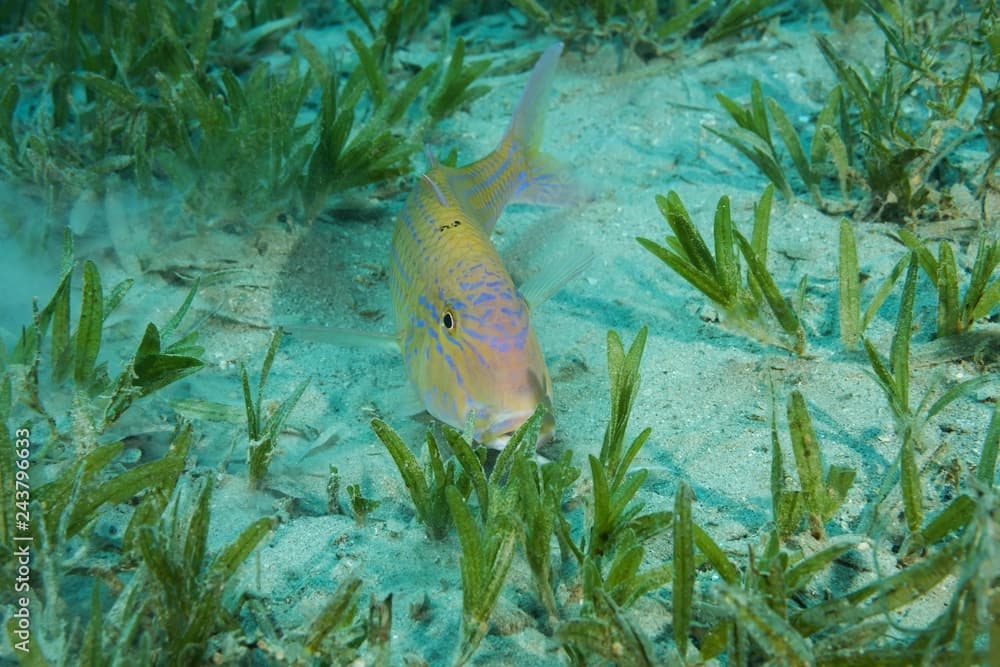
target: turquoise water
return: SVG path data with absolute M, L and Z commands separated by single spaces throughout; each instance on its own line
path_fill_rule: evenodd
M 1 144 L 0 338 L 5 348 L 0 403 L 9 443 L 3 456 L 2 660 L 25 664 L 454 664 L 465 632 L 479 627 L 463 615 L 462 541 L 453 527 L 431 540 L 390 453 L 370 428 L 375 417 L 392 427 L 425 468 L 427 428 L 444 444 L 441 426 L 415 408 L 400 357 L 383 343 L 393 327 L 387 274 L 394 219 L 426 165 L 422 150 L 467 165 L 497 146 L 537 55 L 559 39 L 565 42 L 548 108 L 543 148 L 569 166 L 587 201 L 571 207 L 509 206 L 493 238 L 517 284 L 591 252 L 596 259 L 531 315 L 552 380 L 556 439 L 539 450 L 538 465 L 567 455 L 580 473 L 553 502 L 565 523 L 561 536 L 549 529 L 552 614 L 527 558 L 533 533 L 515 531 L 509 566 L 471 663 L 497 665 L 634 662 L 645 649 L 652 664 L 677 662 L 679 636 L 687 638 L 689 660 L 739 661 L 721 644 L 714 654 L 709 631 L 734 611 L 719 600 L 722 573 L 697 549 L 692 626 L 680 631 L 675 529 L 616 535 L 615 547 L 589 561 L 605 584 L 628 548 L 655 585 L 633 599 L 618 590 L 616 617 L 583 576 L 597 497 L 588 456 L 599 457 L 609 413 L 607 331 L 618 331 L 626 347 L 649 327 L 626 445 L 648 426 L 652 433 L 630 466 L 645 477 L 633 500 L 643 515 L 664 517 L 690 488 L 693 518 L 745 579 L 764 552 L 774 524 L 772 414 L 790 492 L 801 488 L 784 409 L 794 389 L 804 394 L 826 472 L 834 465 L 855 471 L 853 482 L 817 537 L 804 520 L 782 544 L 791 561 L 843 542 L 853 546 L 787 604 L 785 620 L 798 613 L 947 549 L 951 536 L 909 555 L 911 512 L 894 480 L 901 446 L 893 413 L 864 353 L 845 349 L 839 332 L 838 221 L 847 215 L 857 238 L 863 308 L 906 252 L 899 229 L 912 230 L 938 258 L 942 239 L 953 248 L 963 296 L 974 268 L 978 239 L 996 243 L 995 141 L 982 117 L 992 102 L 975 88 L 946 121 L 920 133 L 931 114 L 926 81 L 901 98 L 900 117 L 927 152 L 949 147 L 932 170 L 910 172 L 927 196 L 906 213 L 897 190 L 879 199 L 855 157 L 845 197 L 833 161 L 819 165 L 819 202 L 797 170 L 772 114 L 770 130 L 793 197 L 773 196 L 766 264 L 802 326 L 806 351 L 795 355 L 773 317 L 762 319 L 763 341 L 635 243 L 671 234 L 655 198 L 674 190 L 711 248 L 717 201 L 727 195 L 736 228 L 749 237 L 768 177 L 718 134 L 736 127 L 716 93 L 746 104 L 755 79 L 808 144 L 836 79 L 813 34 L 822 34 L 845 61 L 885 71 L 884 34 L 865 12 L 845 25 L 820 3 L 773 3 L 732 35 L 718 35 L 722 12 L 712 7 L 672 33 L 662 28 L 679 3 L 660 3 L 656 20 L 617 9 L 604 25 L 591 13 L 545 2 L 553 24 L 501 3 L 405 3 L 396 28 L 381 3 L 329 4 L 283 2 L 223 5 L 78 3 L 24 2 L 0 9 Z M 913 405 L 959 383 L 985 378 L 919 429 L 921 526 L 973 486 L 995 408 L 996 306 L 984 309 L 956 351 L 937 341 L 939 295 L 922 273 L 916 283 L 910 384 Z M 943 79 L 988 56 L 988 10 L 972 6 L 921 18 L 922 29 L 964 20 L 939 51 L 934 71 Z M 901 305 L 902 276 L 863 334 L 888 359 Z M 957 586 L 948 582 L 892 616 L 909 628 L 923 628 L 939 617 Z M 519 526 L 525 501 L 495 478 L 494 509 Z M 439 90 L 460 38 L 472 86 Z M 317 624 L 339 592 L 349 601 L 338 628 L 323 635 Z M 829 658 L 834 644 L 812 635 L 790 648 Z M 745 620 L 756 657 L 781 655 Z M 473 522 L 482 522 L 482 499 L 462 482 Z M 274 447 L 257 479 L 247 458 Z M 502 543 L 504 521 L 495 518 L 481 533 Z M 374 620 L 380 608 L 391 595 L 391 628 Z M 982 91 L 996 86 L 996 70 L 982 68 Z M 974 658 L 991 647 L 977 626 Z M 914 633 L 902 629 L 889 646 L 904 647 Z M 418 93 L 393 112 L 408 84 Z

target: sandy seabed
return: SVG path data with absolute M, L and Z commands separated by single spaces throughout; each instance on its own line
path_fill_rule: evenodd
M 834 80 L 812 34 L 824 33 L 848 58 L 882 62 L 881 34 L 866 18 L 834 31 L 820 9 L 801 17 L 775 21 L 756 38 L 703 48 L 686 44 L 674 57 L 643 63 L 608 45 L 585 54 L 571 48 L 561 58 L 548 111 L 544 149 L 572 166 L 593 200 L 571 210 L 512 205 L 501 218 L 495 240 L 516 279 L 525 280 L 547 263 L 590 251 L 597 257 L 582 274 L 534 313 L 534 323 L 553 377 L 558 439 L 541 453 L 552 458 L 571 448 L 578 467 L 599 450 L 608 411 L 605 335 L 613 328 L 628 344 L 643 325 L 650 327 L 631 434 L 649 425 L 654 432 L 633 465 L 651 471 L 639 497 L 648 510 L 671 510 L 681 480 L 695 491 L 694 518 L 737 560 L 762 543 L 771 519 L 770 470 L 771 383 L 778 395 L 780 416 L 791 389 L 805 394 L 827 464 L 851 466 L 858 473 L 845 505 L 828 527 L 830 534 L 851 531 L 899 450 L 892 414 L 863 354 L 844 352 L 837 324 L 837 217 L 819 212 L 806 197 L 790 202 L 774 197 L 768 265 L 786 295 L 808 274 L 803 320 L 809 348 L 801 358 L 727 330 L 707 300 L 635 243 L 636 235 L 661 240 L 668 230 L 653 197 L 675 189 L 704 235 L 709 238 L 717 199 L 730 195 L 734 221 L 746 232 L 767 180 L 751 163 L 704 128 L 733 126 L 714 93 L 746 101 L 754 78 L 798 126 L 807 126 Z M 197 420 L 191 466 L 214 478 L 210 549 L 220 548 L 258 517 L 277 515 L 279 524 L 243 567 L 236 588 L 264 598 L 278 628 L 308 626 L 339 582 L 353 574 L 364 579 L 363 598 L 394 595 L 393 657 L 414 654 L 433 664 L 446 664 L 454 655 L 462 610 L 458 539 L 428 541 L 393 462 L 368 425 L 374 415 L 387 420 L 414 449 L 423 442 L 427 421 L 397 413 L 398 397 L 406 382 L 400 359 L 392 354 L 318 344 L 289 336 L 278 351 L 265 396 L 279 401 L 304 379 L 310 379 L 261 490 L 247 488 L 244 424 Z M 147 461 L 161 455 L 183 398 L 224 402 L 241 411 L 240 363 L 257 373 L 273 325 L 295 323 L 387 332 L 392 328 L 386 273 L 393 220 L 407 193 L 384 199 L 367 189 L 348 194 L 316 222 L 290 220 L 253 229 L 202 225 L 197 235 L 180 237 L 149 205 L 124 198 L 133 232 L 124 236 L 98 219 L 77 238 L 77 256 L 97 260 L 107 285 L 130 274 L 138 281 L 110 323 L 104 354 L 115 368 L 126 359 L 147 321 L 163 322 L 183 299 L 188 285 L 175 277 L 239 268 L 229 279 L 205 283 L 194 305 L 208 366 L 201 372 L 131 411 L 114 432 Z M 475 665 L 563 664 L 557 643 L 540 632 L 528 566 L 518 555 Z M 498 142 L 527 78 L 524 73 L 485 78 L 493 91 L 439 126 L 429 140 L 436 150 L 458 149 L 460 164 L 480 158 Z M 941 448 L 966 465 L 976 461 L 989 419 L 988 389 L 948 407 L 926 430 L 927 456 Z M 57 268 L 14 253 L 7 270 L 17 277 L 2 309 L 5 336 L 25 320 L 29 295 L 48 298 Z M 904 252 L 885 222 L 856 224 L 862 272 L 874 278 L 863 288 L 863 303 Z M 553 39 L 513 33 L 483 20 L 453 26 L 476 50 L 514 59 L 541 52 Z M 348 514 L 327 513 L 326 488 L 330 466 L 380 504 L 361 526 Z M 672 648 L 668 592 L 660 590 L 638 602 L 635 619 L 665 657 Z M 962 380 L 978 372 L 971 363 L 919 364 L 914 377 L 915 396 L 936 380 Z M 899 297 L 892 296 L 867 331 L 878 349 L 888 351 Z M 931 340 L 934 319 L 933 289 L 920 283 L 915 345 Z M 973 213 L 938 230 L 964 250 L 976 235 Z M 307 36 L 344 59 L 352 54 L 341 27 Z M 647 564 L 671 558 L 669 538 L 648 544 Z M 909 625 L 940 611 L 932 598 L 905 614 Z M 430 616 L 415 621 L 407 611 L 427 594 L 431 602 Z M 433 42 L 416 40 L 408 56 L 430 61 Z M 587 499 L 590 475 L 583 474 L 572 492 Z M 128 515 L 110 511 L 102 521 L 124 525 Z M 970 148 L 962 156 L 979 161 L 986 156 Z M 960 265 L 971 266 L 972 254 L 962 252 Z M 891 570 L 893 554 L 878 554 Z M 934 488 L 924 489 L 933 508 Z M 987 201 L 995 221 L 996 199 Z M 839 582 L 823 581 L 835 593 Z

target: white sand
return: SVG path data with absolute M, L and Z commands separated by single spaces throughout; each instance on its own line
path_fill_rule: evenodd
M 580 180 L 593 186 L 594 201 L 574 211 L 511 206 L 499 222 L 497 244 L 522 279 L 543 262 L 590 249 L 598 255 L 592 266 L 535 314 L 535 324 L 554 379 L 558 439 L 545 454 L 572 449 L 578 466 L 599 449 L 607 413 L 606 332 L 614 328 L 628 344 L 642 325 L 650 326 L 632 432 L 651 425 L 654 433 L 634 465 L 651 470 L 640 497 L 648 510 L 672 509 L 677 485 L 685 480 L 695 491 L 694 518 L 738 561 L 763 542 L 770 517 L 770 381 L 776 387 L 787 466 L 792 467 L 783 410 L 791 389 L 804 392 L 828 463 L 853 466 L 859 473 L 842 512 L 827 527 L 832 534 L 852 530 L 898 450 L 892 416 L 862 353 L 844 353 L 837 329 L 836 245 L 839 219 L 816 211 L 807 197 L 788 204 L 776 194 L 771 223 L 769 266 L 786 295 L 809 274 L 804 320 L 809 352 L 802 358 L 746 339 L 709 320 L 714 312 L 706 299 L 637 245 L 635 235 L 661 240 L 668 230 L 653 197 L 675 189 L 706 237 L 719 196 L 731 196 L 734 220 L 746 233 L 766 179 L 751 163 L 703 128 L 733 126 L 713 93 L 746 100 L 754 77 L 801 128 L 816 113 L 833 78 L 810 32 L 831 33 L 821 12 L 786 24 L 773 24 L 763 36 L 704 49 L 688 47 L 674 58 L 643 64 L 622 56 L 610 45 L 585 56 L 570 48 L 560 63 L 548 117 L 545 149 L 578 168 Z M 394 594 L 393 661 L 411 652 L 436 665 L 453 657 L 462 607 L 456 536 L 431 543 L 413 517 L 411 502 L 393 463 L 367 424 L 378 414 L 421 452 L 426 422 L 397 414 L 395 393 L 406 381 L 398 357 L 287 339 L 277 356 L 265 397 L 280 401 L 304 378 L 311 378 L 261 492 L 247 489 L 242 415 L 235 424 L 197 421 L 196 466 L 212 468 L 216 482 L 210 547 L 217 550 L 257 517 L 278 514 L 282 522 L 242 570 L 238 587 L 265 598 L 277 626 L 290 632 L 307 626 L 338 583 L 350 573 L 364 578 L 362 600 Z M 163 395 L 225 402 L 242 409 L 239 364 L 247 364 L 254 384 L 270 333 L 243 323 L 302 323 L 385 331 L 392 327 L 385 269 L 394 216 L 406 194 L 395 189 L 387 200 L 362 190 L 337 201 L 335 220 L 276 222 L 245 234 L 210 226 L 197 236 L 179 237 L 168 219 L 149 231 L 156 246 L 131 248 L 146 268 L 115 319 L 104 354 L 116 370 L 149 319 L 162 324 L 186 293 L 174 276 L 236 267 L 245 271 L 204 287 L 195 303 L 209 367 Z M 561 664 L 562 655 L 523 608 L 534 606 L 527 563 L 517 555 L 491 631 L 475 660 L 476 665 Z M 527 76 L 520 74 L 485 80 L 494 90 L 438 128 L 432 139 L 441 154 L 456 146 L 461 164 L 479 158 L 499 140 Z M 991 409 L 983 391 L 950 407 L 926 429 L 920 460 L 975 462 Z M 872 277 L 863 289 L 863 303 L 905 249 L 891 238 L 895 225 L 857 224 L 861 269 Z M 382 504 L 361 527 L 349 516 L 325 514 L 327 466 L 338 466 L 343 486 L 355 483 Z M 143 461 L 160 455 L 173 410 L 162 397 L 135 406 L 118 433 L 152 432 Z M 78 255 L 99 260 L 106 286 L 114 283 L 128 266 L 98 223 L 78 241 Z M 499 53 L 496 62 L 542 51 L 552 38 L 506 39 L 464 23 L 453 32 L 477 35 L 476 50 Z M 659 592 L 639 603 L 637 619 L 665 657 L 672 643 L 665 593 Z M 861 18 L 831 40 L 853 57 L 882 61 L 878 31 Z M 979 372 L 970 362 L 916 368 L 913 396 L 937 379 L 957 380 Z M 933 289 L 920 278 L 915 344 L 929 340 L 934 324 Z M 887 352 L 899 298 L 891 297 L 868 331 L 877 348 Z M 943 235 L 959 243 L 962 266 L 972 265 L 966 250 L 975 223 L 959 219 Z M 408 608 L 427 594 L 433 603 L 429 622 L 413 621 Z M 669 540 L 651 543 L 647 565 L 669 557 Z M 929 509 L 940 507 L 935 476 L 924 488 Z M 305 456 L 321 432 L 333 434 L 331 444 Z M 430 43 L 413 44 L 412 59 L 422 60 Z M 590 483 L 585 473 L 574 490 L 586 499 Z M 995 220 L 996 198 L 987 203 Z

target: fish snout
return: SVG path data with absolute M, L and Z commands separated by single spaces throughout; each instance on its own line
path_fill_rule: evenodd
M 483 433 L 481 441 L 488 448 L 498 450 L 504 449 L 514 434 L 533 414 L 533 410 L 519 412 L 502 415 L 492 422 Z M 551 403 L 545 400 L 546 408 L 542 418 L 535 447 L 540 447 L 552 441 L 555 435 L 555 420 L 551 410 Z

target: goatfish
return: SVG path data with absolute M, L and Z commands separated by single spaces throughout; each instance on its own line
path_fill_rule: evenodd
M 581 271 L 592 257 L 586 253 L 557 263 L 517 288 L 490 238 L 505 205 L 515 201 L 557 206 L 580 202 L 582 192 L 557 161 L 539 150 L 545 103 L 563 47 L 560 42 L 545 50 L 535 65 L 509 125 L 496 149 L 480 160 L 460 168 L 441 164 L 428 152 L 428 171 L 418 179 L 394 225 L 388 272 L 396 331 L 392 335 L 303 326 L 285 327 L 304 338 L 342 345 L 391 349 L 401 352 L 417 405 L 410 412 L 425 410 L 438 420 L 463 431 L 471 424 L 473 438 L 489 448 L 501 449 L 541 403 L 545 409 L 536 446 L 552 441 L 555 432 L 551 380 L 531 319 L 531 307 L 540 304 Z M 407 409 L 410 400 L 399 401 Z
M 555 432 L 551 380 L 532 322 L 529 302 L 543 300 L 580 271 L 589 257 L 517 289 L 490 238 L 499 216 L 510 201 L 560 206 L 578 201 L 580 191 L 554 159 L 540 151 L 544 106 L 563 46 L 560 42 L 545 50 L 534 67 L 508 127 L 497 148 L 483 158 L 464 167 L 448 167 L 429 157 L 429 169 L 416 183 L 396 221 L 391 246 L 389 280 L 398 341 L 410 381 L 423 407 L 436 419 L 461 430 L 471 423 L 475 440 L 490 448 L 502 450 L 515 430 L 529 418 L 540 403 L 546 407 L 537 446 L 552 440 Z

